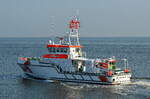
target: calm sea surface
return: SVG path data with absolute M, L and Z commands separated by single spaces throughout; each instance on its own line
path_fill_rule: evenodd
M 107 58 L 115 55 L 117 59 L 123 58 L 127 58 L 129 62 L 129 66 L 133 72 L 133 76 L 132 83 L 128 85 L 117 85 L 113 86 L 95 85 L 79 84 L 81 85 L 72 84 L 68 83 L 51 83 L 47 81 L 40 81 L 25 79 L 23 79 L 23 72 L 16 63 L 17 61 L 17 57 L 22 56 L 40 56 L 43 54 L 48 53 L 46 47 L 46 43 L 48 42 L 48 38 L 0 38 L 0 99 L 150 99 L 150 38 L 81 38 L 81 43 L 84 47 L 84 49 L 87 53 L 87 57 L 92 58 Z

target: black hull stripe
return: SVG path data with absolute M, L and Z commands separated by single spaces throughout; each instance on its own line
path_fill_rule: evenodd
M 51 80 L 63 82 L 67 82 L 78 83 L 93 84 L 106 85 L 117 85 L 120 83 L 114 83 L 106 82 L 102 82 L 94 80 L 93 81 L 89 80 L 85 80 L 75 79 L 70 79 L 58 78 L 52 77 L 48 79 L 46 79 L 38 77 L 33 76 L 33 75 L 28 74 L 26 75 L 34 79 L 43 80 Z

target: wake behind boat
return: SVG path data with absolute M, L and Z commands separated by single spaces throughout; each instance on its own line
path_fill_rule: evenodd
M 58 82 L 67 82 L 80 83 L 101 84 L 119 84 L 126 83 L 130 82 L 131 75 L 131 71 L 127 68 L 127 64 L 128 64 L 126 59 L 123 59 L 125 66 L 120 66 L 124 69 L 118 68 L 118 67 L 117 63 L 120 61 L 114 57 L 106 59 L 101 59 L 95 58 L 97 59 L 92 59 L 86 58 L 86 53 L 82 51 L 83 46 L 81 44 L 80 46 L 79 37 L 79 32 L 80 22 L 76 16 L 69 22 L 69 26 L 70 30 L 68 34 L 66 36 L 57 38 L 58 42 L 57 43 L 51 40 L 49 40 L 49 44 L 47 44 L 48 54 L 45 54 L 40 57 L 19 57 L 18 60 L 18 64 L 22 69 L 27 76 L 37 79 L 42 79 L 54 81 Z

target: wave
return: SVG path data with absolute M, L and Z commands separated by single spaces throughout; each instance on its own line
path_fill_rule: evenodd
M 141 79 L 146 80 L 150 80 L 150 77 L 133 77 L 130 79 Z
M 131 84 L 143 86 L 150 87 L 150 81 L 148 80 L 149 81 L 145 80 L 141 80 L 139 81 L 135 81 Z

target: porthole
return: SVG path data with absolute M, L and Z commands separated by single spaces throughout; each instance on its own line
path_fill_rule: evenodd
M 115 82 L 115 79 L 111 80 L 114 82 Z

